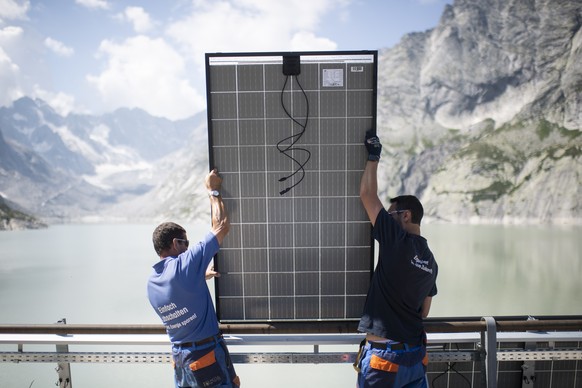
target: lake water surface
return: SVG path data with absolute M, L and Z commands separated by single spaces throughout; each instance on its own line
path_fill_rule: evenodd
M 124 225 L 58 225 L 42 230 L 0 232 L 0 324 L 51 324 L 65 317 L 70 324 L 159 324 L 158 318 L 147 301 L 145 285 L 152 266 L 157 260 L 150 240 L 155 224 Z M 582 226 L 476 226 L 441 224 L 427 224 L 421 229 L 439 263 L 438 294 L 433 300 L 431 317 L 525 315 L 582 315 Z M 261 365 L 236 365 L 244 387 L 316 387 L 320 386 L 351 387 L 355 386 L 355 373 L 350 365 L 294 365 L 265 364 Z M 74 388 L 172 387 L 172 372 L 169 364 L 72 364 L 72 380 Z M 0 388 L 54 387 L 57 377 L 54 364 L 0 364 Z M 208 224 L 185 225 L 190 241 L 200 240 L 208 229 Z M 15 347 L 4 346 L 0 348 L 13 351 Z

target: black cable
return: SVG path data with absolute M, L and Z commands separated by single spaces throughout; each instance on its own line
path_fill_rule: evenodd
M 304 168 L 310 159 L 311 155 L 310 151 L 301 147 L 294 147 L 306 131 L 309 118 L 309 103 L 307 95 L 299 81 L 296 75 L 295 79 L 304 97 L 306 104 L 306 112 L 304 124 L 300 122 L 290 114 L 285 105 L 284 100 L 284 92 L 290 77 L 294 77 L 287 74 L 280 96 L 281 105 L 285 113 L 292 121 L 292 122 L 300 127 L 301 131 L 297 133 L 280 140 L 277 144 L 277 149 L 283 154 L 294 162 L 297 167 L 293 173 L 279 179 L 279 182 L 283 182 L 297 174 L 299 172 L 301 172 L 301 178 L 292 185 L 286 188 L 280 192 L 280 195 L 285 194 L 299 184 L 305 178 L 305 170 Z M 302 163 L 297 160 L 291 153 L 296 151 L 305 152 L 307 156 L 306 160 Z M 288 140 L 292 142 L 284 148 L 280 145 Z
M 469 387 L 471 387 L 471 382 L 461 373 L 455 369 L 456 362 L 452 363 L 448 361 L 447 366 L 447 367 L 443 372 L 436 376 L 432 379 L 432 383 L 431 385 L 435 388 L 436 388 L 435 381 L 449 372 L 452 371 L 459 375 L 466 382 Z M 456 344 L 457 351 L 458 350 L 460 350 L 458 346 L 458 344 Z
M 304 167 L 309 160 L 311 155 L 309 150 L 299 147 L 293 147 L 300 139 L 306 131 L 307 124 L 309 117 L 309 105 L 307 96 L 298 79 L 296 77 L 296 81 L 302 92 L 306 102 L 306 114 L 305 123 L 302 124 L 289 113 L 285 106 L 283 98 L 283 92 L 289 79 L 287 75 L 281 94 L 281 105 L 287 116 L 296 124 L 302 128 L 301 132 L 295 134 L 283 139 L 277 143 L 278 150 L 294 161 L 299 167 L 291 174 L 278 180 L 280 181 L 284 181 L 301 171 L 302 175 L 301 179 L 291 187 L 288 188 L 285 193 L 302 181 L 305 174 Z M 304 163 L 300 163 L 292 156 L 288 152 L 290 151 L 303 151 L 307 153 L 307 159 Z M 279 146 L 284 142 L 291 139 L 295 139 L 288 146 L 283 149 Z

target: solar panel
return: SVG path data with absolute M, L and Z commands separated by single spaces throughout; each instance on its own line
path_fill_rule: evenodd
M 353 52 L 256 53 L 226 53 L 206 54 L 207 92 L 210 167 L 218 169 L 223 179 L 221 193 L 231 219 L 231 229 L 214 263 L 221 276 L 216 281 L 216 307 L 220 322 L 246 322 L 359 320 L 373 269 L 373 243 L 370 224 L 359 198 L 359 184 L 367 156 L 363 142 L 365 131 L 376 126 L 376 102 L 377 51 L 359 51 Z

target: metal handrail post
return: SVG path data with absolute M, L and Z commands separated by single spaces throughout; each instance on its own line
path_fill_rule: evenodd
M 485 347 L 485 371 L 487 388 L 497 388 L 497 349 L 496 322 L 493 317 L 482 317 L 482 321 L 485 321 L 486 325 L 486 329 L 484 333 L 482 331 L 482 338 L 485 337 L 482 341 Z
M 58 380 L 56 385 L 60 388 L 72 388 L 71 370 L 69 362 L 58 362 L 56 370 L 58 376 Z M 57 353 L 68 353 L 69 349 L 68 345 L 64 344 L 56 344 L 56 349 Z M 66 319 L 64 318 L 56 323 L 62 325 L 66 324 Z

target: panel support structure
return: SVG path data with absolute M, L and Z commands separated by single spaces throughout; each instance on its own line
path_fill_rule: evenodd
M 555 317 L 532 321 L 518 320 L 514 317 L 506 318 L 476 317 L 457 321 L 430 319 L 425 322 L 428 335 L 428 356 L 434 370 L 428 373 L 428 379 L 462 373 L 469 381 L 477 382 L 480 377 L 484 377 L 483 387 L 494 387 L 499 384 L 506 384 L 510 375 L 514 385 L 520 386 L 523 372 L 519 362 L 533 363 L 551 361 L 553 366 L 549 371 L 536 366 L 536 385 L 544 384 L 549 379 L 560 382 L 559 386 L 574 387 L 566 382 L 573 381 L 580 372 L 582 357 L 582 317 Z M 13 345 L 14 351 L 0 351 L 0 363 L 52 363 L 56 364 L 89 363 L 171 363 L 170 343 L 163 325 L 116 325 L 50 324 L 46 325 L 0 325 L 0 344 L 4 350 Z M 244 328 L 252 333 L 237 332 L 224 335 L 234 361 L 238 363 L 261 364 L 291 363 L 298 364 L 343 364 L 350 369 L 363 334 L 347 330 L 335 330 L 335 335 L 329 332 L 294 334 L 280 327 L 278 334 L 258 333 L 258 329 L 245 324 Z M 122 352 L 108 352 L 109 345 L 118 350 L 120 345 L 133 349 L 137 346 L 145 346 L 144 351 Z M 29 345 L 58 346 L 57 351 L 40 352 L 27 349 Z M 79 350 L 89 346 L 96 351 L 67 351 L 70 345 Z M 71 386 L 70 371 L 67 385 L 66 375 L 58 386 Z M 456 370 L 450 368 L 450 363 L 462 363 L 464 368 Z M 497 380 L 497 362 L 505 364 Z M 523 343 L 537 344 L 535 348 L 523 347 Z M 291 344 L 294 352 L 285 351 Z M 465 379 L 460 386 L 467 386 Z M 230 328 L 221 326 L 225 332 Z
M 486 353 L 485 360 L 485 375 L 487 388 L 497 388 L 497 336 L 496 323 L 494 317 L 483 317 L 482 319 L 486 324 L 486 330 L 481 333 L 483 345 Z
M 70 365 L 69 361 L 59 361 L 57 364 L 56 371 L 58 376 L 58 380 L 56 384 L 59 388 L 72 388 L 72 382 Z M 59 354 L 65 354 L 69 352 L 68 345 L 64 344 L 56 344 L 56 352 Z M 57 322 L 57 324 L 66 324 L 66 319 L 64 318 Z

